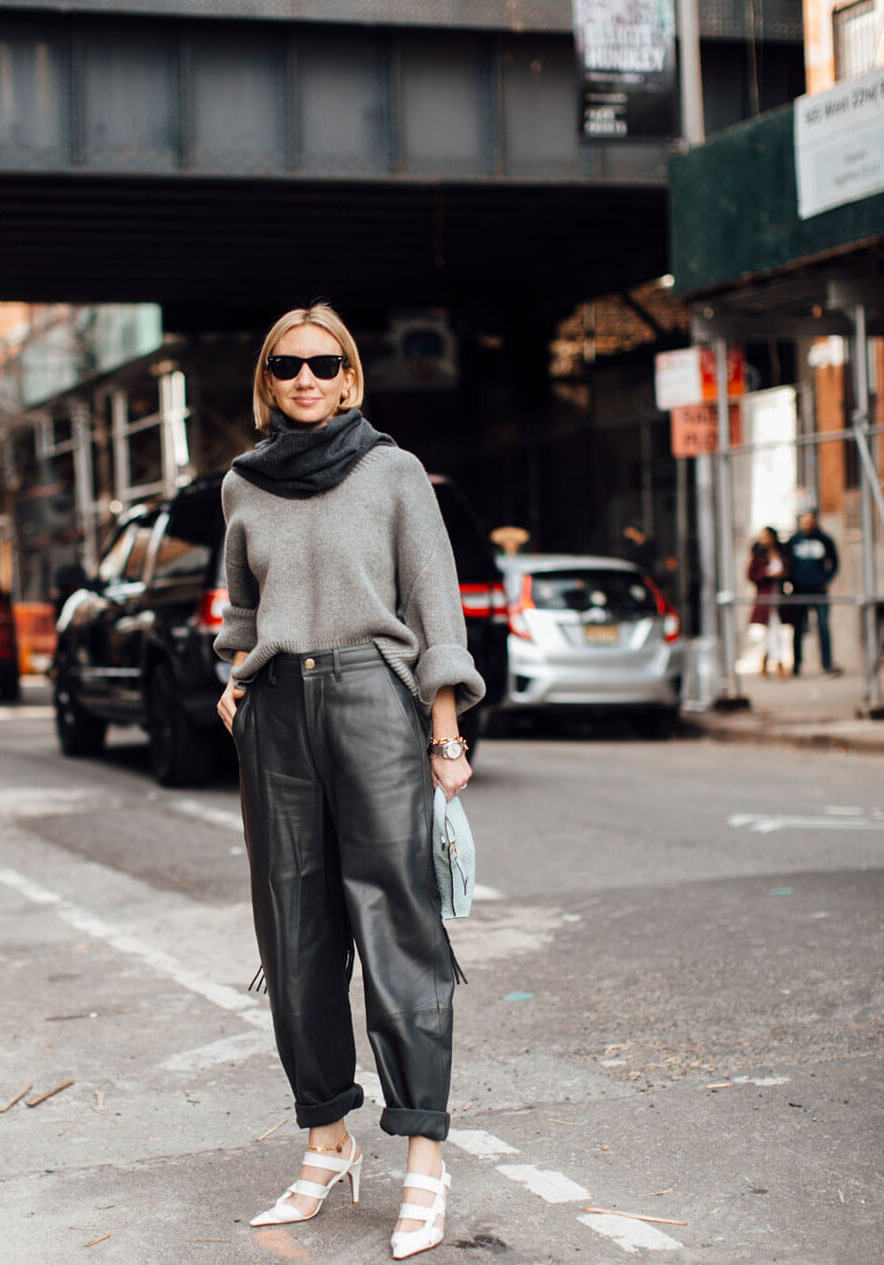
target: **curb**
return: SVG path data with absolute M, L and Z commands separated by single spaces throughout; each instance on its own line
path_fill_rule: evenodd
M 875 726 L 875 731 L 852 733 L 822 727 L 797 731 L 775 725 L 766 726 L 757 722 L 747 725 L 698 719 L 681 715 L 680 730 L 685 737 L 706 738 L 723 743 L 732 742 L 762 745 L 778 745 L 844 752 L 871 753 L 884 753 L 884 724 L 877 733 L 880 722 L 854 722 Z

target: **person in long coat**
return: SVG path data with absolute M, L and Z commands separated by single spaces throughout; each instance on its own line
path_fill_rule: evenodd
M 773 527 L 767 526 L 760 532 L 759 537 L 752 547 L 747 577 L 756 587 L 756 601 L 750 615 L 750 623 L 764 626 L 766 630 L 764 652 L 761 665 L 761 674 L 766 677 L 769 666 L 773 666 L 779 677 L 785 676 L 781 610 L 778 598 L 782 595 L 787 575 L 787 568 L 785 554 L 777 532 Z

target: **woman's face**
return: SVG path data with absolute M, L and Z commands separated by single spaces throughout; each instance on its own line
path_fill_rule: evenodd
M 761 532 L 759 537 L 761 545 L 765 548 L 771 548 L 775 543 L 772 534 L 766 529 Z
M 324 379 L 316 376 L 305 362 L 296 377 L 281 381 L 265 370 L 265 378 L 277 408 L 287 417 L 302 425 L 318 428 L 325 426 L 329 418 L 335 415 L 345 394 L 354 381 L 355 371 L 342 367 L 332 379 Z M 313 325 L 302 325 L 291 329 L 278 340 L 270 354 L 308 358 L 321 355 L 342 355 L 342 349 L 336 338 L 323 328 Z

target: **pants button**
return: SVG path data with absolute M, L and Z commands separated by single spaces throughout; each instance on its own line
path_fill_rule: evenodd
M 305 660 L 304 665 L 307 670 L 312 670 L 316 666 L 314 658 L 309 657 Z

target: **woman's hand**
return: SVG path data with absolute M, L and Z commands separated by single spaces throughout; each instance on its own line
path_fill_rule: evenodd
M 432 755 L 430 761 L 434 787 L 441 787 L 445 794 L 446 800 L 450 800 L 466 787 L 473 775 L 472 770 L 466 756 L 462 755 L 453 760 L 436 755 Z
M 233 720 L 236 712 L 237 702 L 241 699 L 245 692 L 244 688 L 237 683 L 231 675 L 217 705 L 217 711 L 226 729 L 232 736 Z

